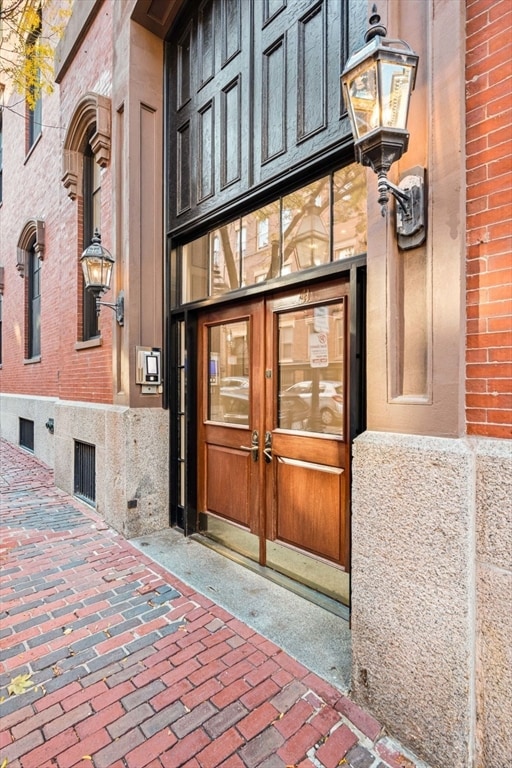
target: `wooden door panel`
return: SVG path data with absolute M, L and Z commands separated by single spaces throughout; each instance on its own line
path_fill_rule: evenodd
M 251 459 L 248 453 L 221 445 L 206 444 L 206 507 L 208 511 L 218 514 L 244 526 L 249 526 L 249 500 Z
M 339 563 L 342 558 L 342 535 L 344 528 L 345 472 L 341 469 L 309 462 L 279 458 L 275 464 L 276 497 L 275 502 L 275 538 Z
M 347 445 L 342 441 L 302 435 L 291 435 L 275 431 L 273 435 L 272 450 L 274 456 L 315 462 L 321 464 L 345 467 L 346 461 Z
M 262 398 L 255 383 L 262 378 L 263 352 L 256 340 L 261 333 L 263 307 L 261 301 L 211 311 L 204 314 L 199 325 L 199 362 L 198 399 L 199 427 L 198 512 L 214 514 L 257 533 L 260 529 L 261 464 L 253 460 L 253 425 L 262 420 L 259 414 Z M 233 338 L 238 333 L 245 337 L 243 369 Z M 227 401 L 236 403 L 246 423 L 240 424 L 236 412 L 228 413 L 232 406 L 218 407 L 225 397 Z
M 273 375 L 266 381 L 267 427 L 272 433 L 272 459 L 266 470 L 271 489 L 267 489 L 267 538 L 305 551 L 349 569 L 349 465 L 347 389 L 348 375 L 348 283 L 334 282 L 312 286 L 302 292 L 293 291 L 268 299 L 267 307 L 267 364 Z M 276 403 L 283 403 L 285 396 L 289 398 L 290 407 L 297 410 L 297 398 L 301 399 L 307 408 L 302 425 L 298 430 L 291 429 L 284 423 Z M 319 418 L 323 406 L 336 404 L 340 416 L 328 424 Z M 317 354 L 321 336 L 323 337 L 321 354 Z
M 348 351 L 346 286 L 329 284 L 317 286 L 298 296 L 290 294 L 248 302 L 242 305 L 214 309 L 204 314 L 200 324 L 199 441 L 200 453 L 198 511 L 217 516 L 258 536 L 260 540 L 259 562 L 265 563 L 266 540 L 297 549 L 349 570 L 349 513 L 350 449 L 345 436 L 349 434 L 346 392 Z M 329 424 L 319 421 L 321 396 L 327 402 L 338 404 L 339 419 Z M 285 397 L 297 412 L 300 402 L 303 419 L 283 420 Z M 315 346 L 321 333 L 327 337 L 325 348 L 327 364 L 322 366 Z M 219 407 L 227 399 L 245 407 L 238 416 L 230 405 Z M 239 350 L 235 342 L 242 333 L 248 344 Z M 312 380 L 311 390 L 303 390 Z

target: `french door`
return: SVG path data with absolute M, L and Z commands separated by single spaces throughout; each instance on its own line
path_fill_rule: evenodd
M 230 545 L 257 561 L 304 581 L 314 561 L 349 572 L 349 520 L 348 337 L 347 330 L 349 282 L 338 281 L 205 312 L 199 321 L 198 400 L 198 501 L 204 532 L 229 531 Z

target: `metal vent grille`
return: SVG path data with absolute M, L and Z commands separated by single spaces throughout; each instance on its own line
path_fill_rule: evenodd
M 19 421 L 19 442 L 20 446 L 32 452 L 34 451 L 34 422 L 31 420 L 20 418 Z
M 74 493 L 81 498 L 92 504 L 95 504 L 95 446 L 83 442 L 75 441 L 74 470 Z

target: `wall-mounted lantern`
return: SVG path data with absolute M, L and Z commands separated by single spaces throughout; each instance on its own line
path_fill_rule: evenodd
M 111 288 L 112 270 L 115 261 L 110 252 L 101 245 L 101 237 L 97 228 L 92 238 L 91 243 L 82 253 L 81 262 L 86 287 L 95 297 L 97 314 L 99 315 L 101 306 L 106 306 L 115 311 L 117 321 L 121 327 L 124 323 L 124 295 L 122 291 L 118 294 L 117 303 L 109 303 L 100 301 L 101 296 Z
M 356 160 L 363 165 L 371 167 L 378 177 L 379 202 L 385 215 L 389 192 L 396 198 L 396 228 L 400 248 L 411 248 L 420 245 L 425 240 L 425 206 L 424 169 L 416 168 L 404 174 L 398 187 L 388 180 L 387 174 L 392 164 L 400 159 L 408 148 L 409 136 L 407 125 L 410 97 L 414 87 L 418 57 L 405 41 L 386 39 L 387 30 L 381 23 L 375 4 L 370 19 L 370 27 L 365 36 L 366 45 L 350 57 L 341 76 L 342 86 L 354 136 Z

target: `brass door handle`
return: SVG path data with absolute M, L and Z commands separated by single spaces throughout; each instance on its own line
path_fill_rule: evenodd
M 257 430 L 253 430 L 251 438 L 251 446 L 245 446 L 241 445 L 239 449 L 246 451 L 251 452 L 253 462 L 257 462 L 259 458 L 259 435 Z
M 266 463 L 270 463 L 273 457 L 272 454 L 272 435 L 270 431 L 265 432 L 265 441 L 263 454 Z

